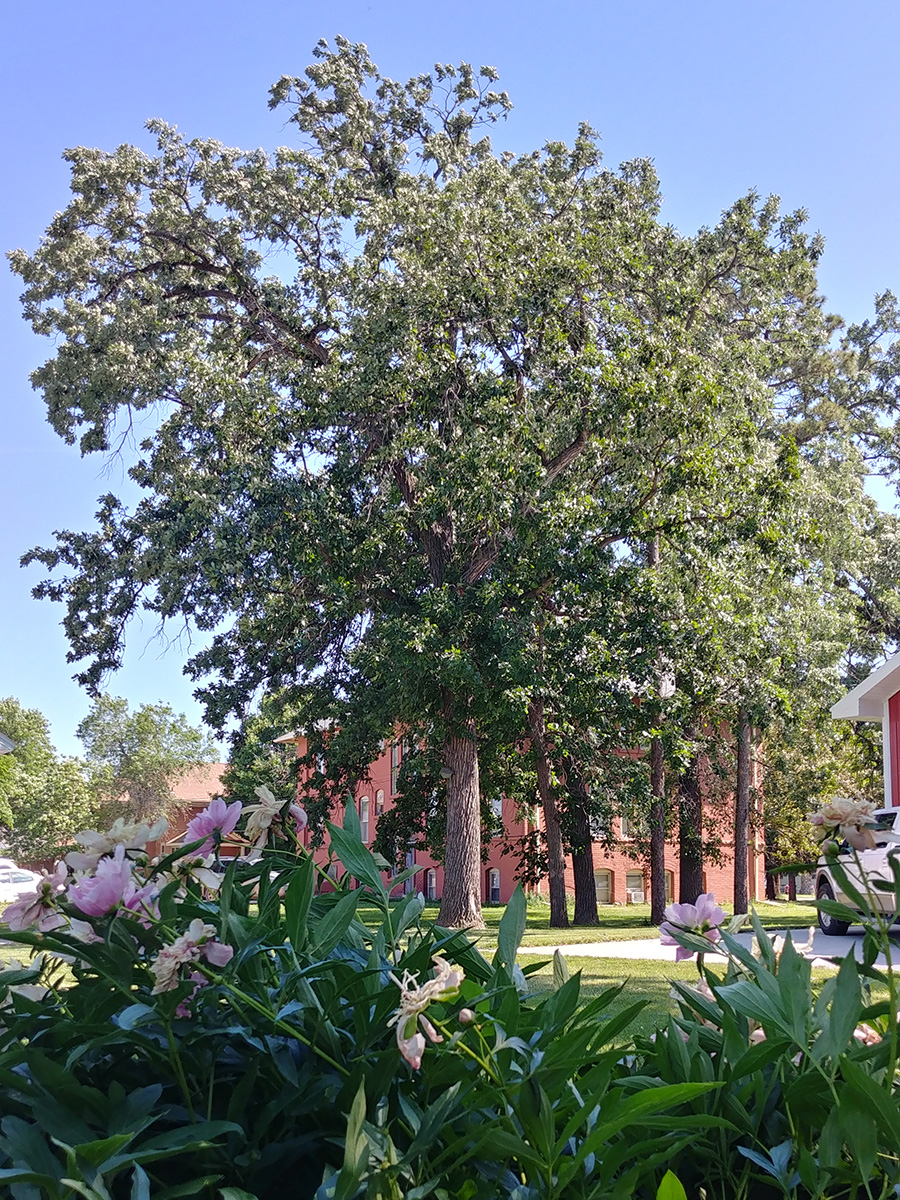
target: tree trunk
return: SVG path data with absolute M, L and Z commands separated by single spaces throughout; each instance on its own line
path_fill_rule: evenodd
M 449 928 L 472 927 L 481 929 L 484 925 L 481 906 L 481 819 L 478 753 L 474 720 L 466 720 L 462 733 L 451 733 L 446 736 L 442 752 L 442 763 L 451 773 L 447 780 L 445 865 L 443 893 L 437 923 Z
M 529 705 L 529 726 L 535 755 L 539 798 L 542 806 L 548 863 L 548 878 L 550 897 L 550 926 L 554 928 L 565 928 L 569 927 L 565 887 L 565 863 L 559 810 L 552 790 L 550 765 L 547 749 L 543 701 L 534 698 Z
M 700 777 L 700 755 L 695 753 L 679 782 L 679 903 L 695 903 L 698 896 L 704 891 L 703 878 L 702 793 Z
M 746 913 L 749 909 L 748 886 L 748 865 L 750 798 L 750 753 L 751 729 L 747 710 L 740 708 L 737 721 L 737 770 L 734 823 L 734 913 Z
M 658 925 L 663 921 L 666 904 L 665 867 L 666 811 L 664 757 L 662 741 L 655 737 L 650 744 L 650 782 L 653 799 L 650 814 L 650 842 L 649 853 L 651 916 L 651 924 Z M 647 560 L 650 569 L 658 569 L 660 562 L 660 544 L 658 533 L 649 541 Z
M 777 899 L 777 886 L 778 880 L 775 874 L 770 871 L 773 866 L 772 857 L 772 850 L 773 836 L 767 828 L 764 832 L 765 846 L 765 855 L 764 859 L 765 873 L 765 896 L 766 900 L 773 901 Z
M 788 881 L 787 892 L 789 901 L 796 902 L 797 898 L 797 879 L 796 874 L 792 873 L 788 875 Z
M 570 800 L 573 823 L 572 857 L 574 889 L 574 925 L 599 925 L 599 919 L 592 849 L 593 841 L 587 807 L 587 793 L 581 774 L 571 760 L 566 759 L 566 785 Z
M 649 860 L 650 872 L 651 924 L 658 925 L 663 921 L 666 904 L 665 869 L 666 810 L 665 797 L 665 780 L 663 747 L 660 739 L 653 738 L 650 748 L 650 780 L 653 799 L 650 814 L 650 841 Z
M 775 901 L 777 898 L 775 877 L 767 871 L 765 875 L 765 899 L 768 901 Z

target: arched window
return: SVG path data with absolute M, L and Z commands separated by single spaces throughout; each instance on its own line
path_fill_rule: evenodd
M 594 874 L 598 904 L 602 904 L 607 905 L 612 903 L 612 874 L 610 870 L 606 869 L 597 869 Z
M 644 876 L 642 871 L 629 871 L 626 875 L 626 898 L 628 903 L 644 903 Z
M 376 817 L 382 815 L 384 808 L 384 793 L 383 789 L 378 789 L 375 794 L 374 812 Z
M 488 871 L 488 902 L 493 903 L 500 903 L 501 899 L 501 881 L 499 869 L 494 868 Z
M 437 899 L 436 890 L 436 872 L 432 869 L 426 870 L 426 900 L 433 901 Z
M 370 829 L 370 800 L 368 796 L 365 796 L 360 799 L 359 804 L 360 832 L 362 841 L 368 844 Z

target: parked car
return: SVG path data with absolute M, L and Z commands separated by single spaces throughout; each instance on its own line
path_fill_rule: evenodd
M 17 866 L 12 862 L 9 867 L 0 865 L 0 903 L 11 903 L 18 899 L 21 894 L 36 890 L 38 885 L 42 878 L 41 874 Z M 0 864 L 11 862 L 11 860 L 0 860 Z
M 859 867 L 870 882 L 877 880 L 894 881 L 890 860 L 900 854 L 900 842 L 879 838 L 879 832 L 900 833 L 900 808 L 882 809 L 875 813 L 876 823 L 872 828 L 876 841 L 875 848 L 855 852 L 859 865 L 845 842 L 841 847 L 838 860 L 851 882 L 864 894 L 865 890 Z M 832 872 L 826 857 L 822 856 L 817 864 L 816 895 L 818 899 L 836 900 L 858 911 L 858 906 L 840 887 Z M 818 919 L 820 928 L 826 935 L 841 936 L 848 931 L 850 924 L 819 910 Z M 897 901 L 895 894 L 872 889 L 875 902 L 882 913 L 893 916 L 895 922 L 900 918 L 896 911 Z

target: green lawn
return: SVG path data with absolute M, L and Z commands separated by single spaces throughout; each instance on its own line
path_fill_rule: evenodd
M 566 929 L 550 929 L 548 905 L 530 900 L 528 907 L 527 926 L 522 942 L 522 946 L 565 945 L 592 942 L 658 938 L 659 930 L 650 923 L 650 905 L 618 906 L 601 906 L 599 926 L 571 926 Z M 812 899 L 793 903 L 786 901 L 762 902 L 754 906 L 764 926 L 772 930 L 787 928 L 806 929 L 816 922 L 816 911 Z M 482 950 L 491 950 L 496 947 L 497 929 L 504 910 L 504 905 L 483 907 L 485 931 L 472 931 Z M 376 910 L 368 905 L 360 905 L 359 916 L 366 923 L 378 922 Z M 424 919 L 435 921 L 440 907 L 436 902 L 426 904 Z M 730 913 L 731 907 L 724 904 L 725 912 Z
M 638 1001 L 646 1001 L 646 1006 L 631 1023 L 622 1038 L 623 1042 L 640 1035 L 648 1036 L 663 1026 L 669 1014 L 676 1015 L 677 1003 L 671 994 L 673 979 L 693 983 L 699 978 L 694 961 L 677 963 L 664 961 L 587 958 L 566 956 L 566 964 L 571 975 L 581 971 L 582 995 L 585 1000 L 591 999 L 606 989 L 624 982 L 625 986 L 609 1007 L 608 1013 L 612 1016 Z M 529 985 L 536 990 L 552 989 L 552 964 L 548 964 L 529 978 Z M 813 968 L 813 983 L 819 986 L 834 972 L 832 968 Z M 724 974 L 724 962 L 720 968 Z
M 692 962 L 673 963 L 664 961 L 587 958 L 566 956 L 566 964 L 571 975 L 581 971 L 582 997 L 588 1001 L 608 988 L 624 983 L 624 987 L 608 1008 L 610 1017 L 638 1001 L 646 1001 L 646 1006 L 632 1022 L 622 1040 L 626 1041 L 637 1035 L 649 1035 L 661 1027 L 670 1013 L 676 1014 L 676 1003 L 671 994 L 671 981 L 676 979 L 693 983 L 698 977 L 696 965 Z M 552 989 L 552 963 L 548 965 L 529 977 L 529 985 L 538 990 Z

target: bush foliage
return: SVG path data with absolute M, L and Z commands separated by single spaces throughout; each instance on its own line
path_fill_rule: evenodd
M 700 952 L 698 988 L 677 984 L 680 1012 L 654 1040 L 628 1043 L 628 1026 L 641 1004 L 612 1013 L 616 987 L 583 1004 L 579 983 L 557 958 L 552 992 L 534 995 L 514 959 L 525 924 L 525 899 L 519 890 L 503 915 L 494 959 L 488 963 L 466 934 L 423 922 L 421 896 L 392 903 L 379 861 L 361 842 L 352 805 L 342 827 L 330 826 L 331 849 L 347 871 L 337 883 L 303 853 L 268 847 L 258 860 L 232 862 L 216 890 L 185 870 L 196 844 L 151 865 L 138 849 L 106 851 L 92 878 L 127 864 L 136 885 L 106 914 L 89 917 L 75 902 L 86 890 L 60 874 L 47 882 L 37 923 L 4 935 L 35 948 L 36 958 L 0 972 L 0 1180 L 14 1200 L 206 1197 L 425 1200 L 532 1200 L 699 1195 L 726 1197 L 895 1195 L 900 1182 L 896 1007 L 892 975 L 873 966 L 887 932 L 873 923 L 859 967 L 850 957 L 815 995 L 808 962 L 790 944 L 776 946 L 757 923 L 758 958 L 723 929 L 727 971 L 704 965 L 710 941 L 681 934 L 683 946 Z M 356 908 L 363 897 L 380 911 L 375 926 L 361 924 Z

